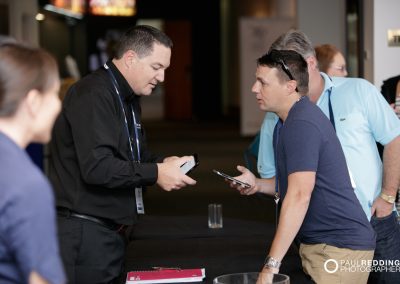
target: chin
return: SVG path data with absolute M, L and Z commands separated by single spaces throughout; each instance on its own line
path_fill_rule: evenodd
M 150 96 L 152 94 L 153 90 L 154 89 L 149 88 L 151 89 L 146 89 L 142 90 L 139 94 L 136 95 L 143 96 Z
M 51 134 L 49 132 L 48 134 L 44 134 L 35 136 L 32 140 L 33 143 L 46 144 L 50 142 L 51 138 Z

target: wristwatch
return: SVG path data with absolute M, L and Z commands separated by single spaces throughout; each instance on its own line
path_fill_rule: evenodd
M 388 195 L 382 192 L 381 191 L 380 197 L 387 202 L 393 204 L 395 203 L 395 197 L 393 196 Z
M 281 265 L 281 262 L 274 258 L 270 256 L 267 256 L 264 263 L 264 266 L 268 268 L 274 268 L 279 269 Z

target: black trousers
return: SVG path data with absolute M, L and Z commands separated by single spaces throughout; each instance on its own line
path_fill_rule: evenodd
M 99 284 L 118 283 L 120 277 L 123 270 L 126 244 L 124 237 L 117 232 L 93 222 L 68 216 L 57 216 L 58 226 L 58 233 L 61 255 L 63 261 L 69 284 Z

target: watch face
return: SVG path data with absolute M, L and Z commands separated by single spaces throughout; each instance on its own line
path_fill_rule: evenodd
M 277 260 L 271 257 L 268 257 L 266 261 L 265 266 L 272 268 L 279 268 L 280 266 L 280 262 Z

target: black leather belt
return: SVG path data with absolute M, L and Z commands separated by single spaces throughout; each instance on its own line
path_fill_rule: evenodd
M 63 207 L 57 207 L 57 214 L 60 216 L 68 217 L 72 217 L 89 221 L 96 223 L 113 231 L 116 231 L 120 233 L 123 233 L 127 227 L 127 225 L 124 225 L 118 224 L 108 219 L 96 217 L 89 215 L 79 213 L 72 211 L 67 208 Z

